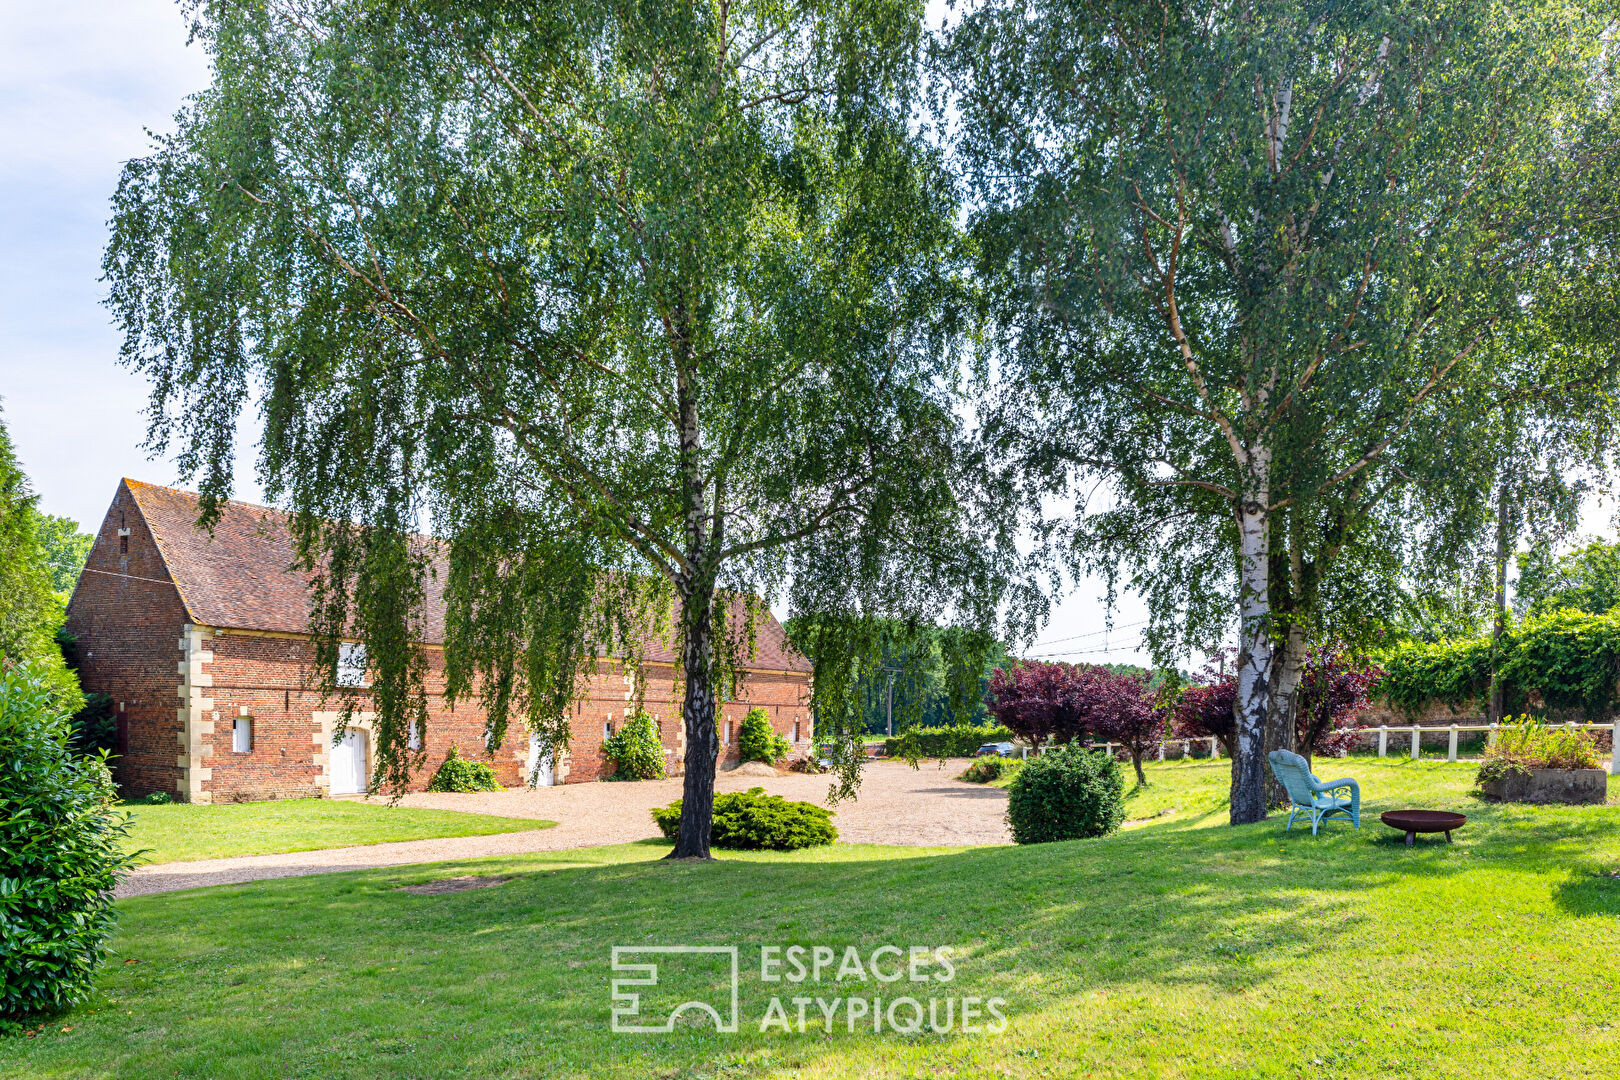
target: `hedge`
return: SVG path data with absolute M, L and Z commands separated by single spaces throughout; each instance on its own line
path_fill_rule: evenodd
M 913 728 L 897 736 L 885 740 L 884 749 L 886 755 L 900 757 L 971 757 L 985 743 L 1013 741 L 1014 735 L 1008 728 L 998 725 L 975 726 L 963 724 L 928 728 Z
M 1616 682 L 1620 677 L 1620 609 L 1600 616 L 1569 609 L 1529 618 L 1507 629 L 1501 645 L 1500 672 L 1507 710 L 1521 712 L 1532 693 L 1538 695 L 1547 709 L 1581 708 L 1590 716 L 1603 715 L 1615 701 Z M 1435 702 L 1457 707 L 1485 698 L 1490 688 L 1491 641 L 1486 637 L 1451 642 L 1403 644 L 1388 652 L 1381 661 L 1386 673 L 1378 692 L 1392 707 L 1412 716 Z

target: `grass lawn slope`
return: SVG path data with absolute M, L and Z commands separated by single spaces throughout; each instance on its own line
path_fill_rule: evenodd
M 1620 1075 L 1620 807 L 1492 807 L 1468 796 L 1471 766 L 1355 760 L 1320 763 L 1319 775 L 1356 775 L 1367 799 L 1361 831 L 1341 825 L 1283 835 L 1280 819 L 1234 830 L 1223 825 L 1227 763 L 1157 765 L 1127 812 L 1138 824 L 1111 838 L 1022 848 L 918 849 L 842 846 L 791 855 L 729 855 L 712 864 L 661 864 L 666 845 L 650 844 L 292 879 L 122 901 L 122 925 L 93 1000 L 28 1037 L 0 1039 L 0 1077 L 296 1077 L 416 1077 L 814 1078 L 831 1077 L 1593 1078 Z M 739 945 L 741 1024 L 737 1035 L 681 1022 L 671 1034 L 629 1035 L 610 1032 L 612 945 Z M 939 986 L 847 980 L 795 985 L 760 981 L 760 945 L 954 947 L 955 979 Z M 1004 997 L 1008 1028 L 1000 1034 L 849 1032 L 841 1010 L 827 1032 L 814 1004 L 800 1035 L 791 995 Z M 1376 813 L 1405 804 L 1461 809 L 1472 818 L 1452 846 L 1429 838 L 1410 850 Z M 467 873 L 511 878 L 492 888 L 418 896 L 398 887 Z M 795 1031 L 759 1031 L 771 995 L 781 995 Z M 725 979 L 700 971 L 695 990 L 726 1000 Z M 649 989 L 646 1014 L 668 1006 Z
M 135 820 L 129 838 L 133 849 L 149 849 L 142 861 L 154 863 L 290 852 L 421 839 L 486 835 L 552 827 L 554 822 L 330 799 L 297 799 L 218 805 L 169 804 L 158 806 L 135 805 L 124 807 Z

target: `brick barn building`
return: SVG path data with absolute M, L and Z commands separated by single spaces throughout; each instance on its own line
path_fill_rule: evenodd
M 332 742 L 337 707 L 315 689 L 309 633 L 308 576 L 289 570 L 294 552 L 283 512 L 233 501 L 225 507 L 212 536 L 197 529 L 197 495 L 126 479 L 119 485 L 67 610 L 82 687 L 113 698 L 120 742 L 113 772 L 126 798 L 162 791 L 196 803 L 356 793 L 364 789 L 373 767 L 369 714 L 361 713 L 341 742 Z M 443 594 L 429 581 L 426 618 L 429 722 L 424 737 L 425 764 L 412 786 L 421 789 L 455 744 L 463 756 L 491 763 L 503 786 L 525 783 L 534 762 L 534 743 L 516 723 L 500 750 L 484 747 L 484 716 L 474 700 L 450 704 L 443 696 Z M 762 706 L 799 755 L 810 751 L 809 663 L 789 646 L 780 623 L 767 616 L 739 695 L 717 709 L 723 766 L 737 759 L 737 731 L 748 709 Z M 634 696 L 631 677 L 620 668 L 604 666 L 575 710 L 570 747 L 540 769 L 541 783 L 590 782 L 612 771 L 600 753 L 601 741 L 621 724 Z M 645 705 L 660 729 L 670 773 L 680 772 L 685 736 L 674 691 L 677 658 L 666 645 L 647 649 Z M 364 679 L 363 642 L 345 646 L 345 678 Z

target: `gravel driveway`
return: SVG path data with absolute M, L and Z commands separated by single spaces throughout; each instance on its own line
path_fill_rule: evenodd
M 601 782 L 475 794 L 418 793 L 405 796 L 402 805 L 557 821 L 557 828 L 497 835 L 420 840 L 292 853 L 150 865 L 136 869 L 116 889 L 120 897 L 255 880 L 408 864 L 616 844 L 659 836 L 648 812 L 681 796 L 679 779 L 630 783 Z M 837 806 L 834 819 L 842 842 L 930 846 L 968 846 L 1011 842 L 1005 819 L 1006 792 L 954 780 L 968 762 L 951 762 L 924 761 L 916 771 L 902 762 L 876 761 L 866 768 L 858 799 Z M 824 776 L 789 774 L 772 778 L 734 776 L 722 772 L 716 783 L 717 791 L 739 791 L 759 785 L 772 794 L 824 804 L 830 781 Z

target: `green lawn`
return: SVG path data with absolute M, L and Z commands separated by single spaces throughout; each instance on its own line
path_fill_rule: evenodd
M 0 1077 L 620 1077 L 624 1078 L 957 1077 L 1593 1078 L 1620 1075 L 1620 808 L 1490 807 L 1467 795 L 1472 767 L 1360 759 L 1324 768 L 1360 778 L 1367 801 L 1363 827 L 1282 833 L 1280 820 L 1235 830 L 1221 825 L 1228 763 L 1156 766 L 1126 815 L 1141 822 L 1113 838 L 1025 848 L 915 849 L 839 846 L 801 855 L 730 855 L 713 864 L 662 864 L 658 843 L 286 880 L 124 901 L 116 949 L 92 1001 L 28 1039 L 0 1040 Z M 740 1033 L 683 1025 L 670 1035 L 615 1035 L 609 1029 L 610 947 L 643 944 L 737 944 L 742 950 Z M 1005 998 L 1010 1027 L 1003 1034 L 900 1035 L 837 1023 L 828 1034 L 811 1004 L 806 1034 L 758 1031 L 770 995 L 939 994 Z M 760 945 L 953 946 L 956 978 L 944 986 L 761 983 Z M 1431 840 L 1407 850 L 1376 812 L 1406 804 L 1460 808 L 1472 817 L 1453 845 Z M 430 896 L 402 893 L 397 886 L 470 873 L 513 877 L 495 888 Z
M 419 839 L 485 835 L 552 827 L 554 822 L 449 811 L 411 808 L 344 800 L 300 799 L 216 805 L 169 804 L 158 806 L 132 805 L 125 808 L 134 818 L 129 840 L 133 849 L 149 849 L 142 860 L 153 863 L 247 855 L 279 853 Z

